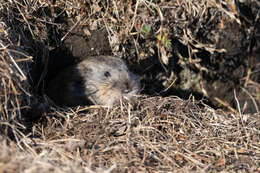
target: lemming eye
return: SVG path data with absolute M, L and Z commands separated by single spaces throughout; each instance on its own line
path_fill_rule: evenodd
M 104 76 L 108 78 L 109 77 L 111 77 L 111 75 L 107 70 L 104 74 Z

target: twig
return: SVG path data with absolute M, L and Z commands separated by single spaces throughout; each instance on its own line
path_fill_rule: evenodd
M 0 42 L 1 46 L 5 49 L 7 53 L 14 65 L 17 69 L 21 75 L 23 77 L 20 77 L 21 82 L 22 81 L 27 79 L 27 78 L 17 64 L 12 56 L 8 50 L 3 44 L 0 40 Z
M 226 107 L 227 108 L 231 111 L 236 114 L 238 113 L 237 110 L 236 110 L 233 108 L 226 102 L 222 100 L 217 97 L 213 98 L 219 103 Z
M 85 14 L 81 16 L 80 17 L 78 20 L 70 29 L 61 39 L 62 42 L 68 35 L 69 34 L 76 28 L 81 21 L 84 21 L 82 20 L 85 16 Z
M 258 107 L 258 106 L 254 98 L 245 88 L 241 87 L 241 88 L 251 99 L 254 104 L 255 108 L 256 108 L 256 112 L 259 113 L 260 113 Z
M 237 98 L 235 88 L 234 90 L 234 96 L 237 104 L 237 108 L 239 111 L 240 118 L 242 115 L 239 102 Z

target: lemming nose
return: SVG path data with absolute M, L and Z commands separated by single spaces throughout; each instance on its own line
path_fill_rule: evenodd
M 124 90 L 124 93 L 129 93 L 130 91 L 131 90 L 128 89 Z

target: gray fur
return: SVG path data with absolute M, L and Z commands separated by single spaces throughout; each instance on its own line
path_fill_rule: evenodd
M 48 87 L 47 92 L 48 96 L 58 105 L 63 106 L 73 106 L 95 104 L 103 105 L 107 106 L 111 106 L 117 101 L 123 98 L 130 99 L 135 96 L 139 92 L 140 88 L 140 84 L 139 80 L 137 76 L 130 72 L 125 64 L 120 58 L 109 56 L 98 56 L 94 57 L 90 57 L 86 59 L 78 64 L 67 68 L 62 71 L 51 81 Z

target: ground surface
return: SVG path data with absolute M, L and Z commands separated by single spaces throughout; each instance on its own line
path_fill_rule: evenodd
M 99 1 L 10 1 L 0 2 L 0 77 L 1 81 L 0 96 L 0 125 L 1 137 L 0 172 L 82 172 L 210 172 L 260 172 L 260 116 L 259 112 L 260 94 L 260 3 L 256 0 L 249 1 L 245 0 L 201 1 L 194 0 L 176 1 Z M 92 55 L 115 55 L 124 59 L 131 70 L 140 76 L 143 88 L 141 95 L 134 103 L 122 103 L 110 109 L 97 106 L 72 108 L 62 108 L 55 106 L 45 93 L 49 81 L 62 69 Z

